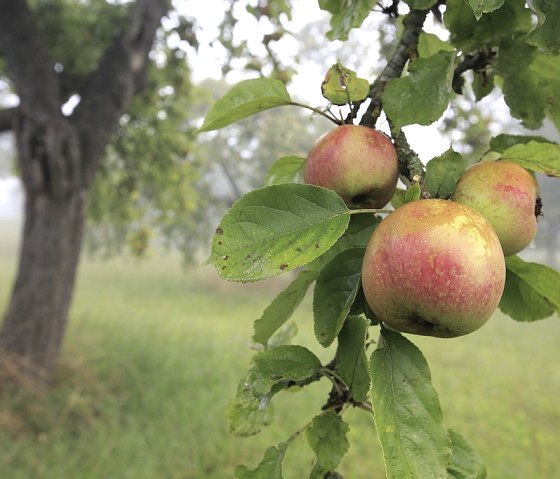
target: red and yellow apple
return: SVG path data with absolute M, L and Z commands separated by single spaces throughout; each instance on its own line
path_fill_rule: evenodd
M 365 126 L 348 124 L 337 127 L 320 137 L 310 150 L 304 166 L 304 182 L 334 190 L 350 207 L 381 208 L 387 204 L 394 194 L 398 178 L 397 154 L 394 146 L 387 136 L 376 130 Z
M 477 163 L 467 169 L 459 181 L 453 196 L 453 200 L 476 210 L 489 220 L 499 237 L 505 256 L 515 255 L 529 245 L 536 235 L 537 227 L 536 207 L 538 196 L 538 185 L 534 175 L 518 164 L 503 160 Z
M 497 307 L 503 292 L 505 281 L 505 260 L 497 235 L 489 222 L 476 211 L 457 203 L 440 199 L 426 199 L 405 204 L 382 220 L 375 230 L 367 246 L 362 267 L 362 285 L 366 300 L 373 311 L 387 326 L 401 332 L 440 337 L 454 337 L 471 333 L 485 324 Z

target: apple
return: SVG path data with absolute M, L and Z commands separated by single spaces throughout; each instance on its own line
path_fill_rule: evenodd
M 506 160 L 497 160 L 473 165 L 466 170 L 458 183 L 452 199 L 457 202 L 468 206 L 476 210 L 489 220 L 499 237 L 505 256 L 515 255 L 529 245 L 534 238 L 537 231 L 538 197 L 539 191 L 537 182 L 533 174 L 520 165 Z
M 349 207 L 370 208 L 381 208 L 387 204 L 395 192 L 398 178 L 397 154 L 393 144 L 386 135 L 374 129 L 359 125 L 346 124 L 338 127 L 328 132 L 319 138 L 309 152 L 304 167 L 304 182 L 333 190 L 342 197 Z
M 362 286 L 366 300 L 372 310 L 385 325 L 400 332 L 439 337 L 455 337 L 471 333 L 485 324 L 497 307 L 503 292 L 505 281 L 505 260 L 498 238 L 490 223 L 476 211 L 458 203 L 440 199 L 424 199 L 405 204 L 382 220 L 373 233 L 366 248 L 362 269 Z

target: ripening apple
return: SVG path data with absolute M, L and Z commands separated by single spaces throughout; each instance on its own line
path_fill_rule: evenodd
M 504 160 L 498 160 L 475 164 L 467 169 L 459 181 L 453 196 L 454 201 L 468 206 L 476 210 L 489 220 L 499 237 L 505 256 L 515 255 L 531 243 L 537 233 L 538 195 L 538 184 L 533 174 L 518 164 Z
M 497 307 L 503 292 L 505 281 L 505 260 L 497 235 L 488 221 L 476 211 L 457 203 L 440 199 L 426 199 L 405 204 L 382 220 L 374 231 L 366 249 L 362 269 L 362 285 L 366 300 L 375 314 L 389 327 L 402 332 L 439 337 L 454 337 L 471 333 L 485 324 Z
M 334 190 L 350 207 L 381 208 L 387 204 L 395 192 L 398 178 L 397 154 L 394 146 L 387 136 L 376 130 L 365 126 L 348 124 L 337 127 L 320 137 L 310 150 L 304 166 L 304 182 Z

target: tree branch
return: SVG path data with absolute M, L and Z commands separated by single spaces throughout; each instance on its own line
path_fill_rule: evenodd
M 429 10 L 412 10 L 404 17 L 403 24 L 404 30 L 393 54 L 379 77 L 375 80 L 370 89 L 369 96 L 371 100 L 366 112 L 363 116 L 360 124 L 367 126 L 374 127 L 381 112 L 382 108 L 382 98 L 387 82 L 394 78 L 400 77 L 405 66 L 409 59 L 416 55 L 416 51 L 419 35 Z
M 91 181 L 97 168 L 98 163 L 120 117 L 124 113 L 144 76 L 154 38 L 162 17 L 170 7 L 170 0 L 138 0 L 131 13 L 128 23 L 128 28 L 115 38 L 112 44 L 105 52 L 96 71 L 92 73 L 86 82 L 82 95 L 82 100 L 74 112 L 74 116 L 79 129 L 82 143 L 82 152 L 85 169 L 86 181 Z
M 17 107 L 10 108 L 0 109 L 0 133 L 12 130 L 14 126 L 14 119 L 17 109 Z
M 455 67 L 452 83 L 452 87 L 455 92 L 462 95 L 463 81 L 462 74 L 469 70 L 479 71 L 483 71 L 487 66 L 491 64 L 496 54 L 496 52 L 492 50 L 482 49 L 472 53 L 466 54 L 460 63 Z
M 59 82 L 51 60 L 38 33 L 34 20 L 25 0 L 0 0 L 0 48 L 4 53 L 10 75 L 16 87 L 20 100 L 20 108 L 27 114 L 34 117 L 39 123 L 46 123 L 56 115 L 62 116 L 60 111 Z

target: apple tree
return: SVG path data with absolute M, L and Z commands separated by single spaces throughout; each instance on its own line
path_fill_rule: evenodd
M 343 40 L 371 14 L 399 17 L 399 32 L 386 65 L 377 78 L 363 79 L 344 66 L 344 58 L 327 70 L 321 88 L 326 103 L 320 107 L 295 103 L 281 81 L 263 77 L 241 81 L 212 105 L 199 132 L 224 128 L 239 120 L 271 108 L 304 107 L 333 121 L 333 131 L 318 140 L 306 159 L 289 151 L 271 165 L 263 187 L 243 195 L 224 215 L 214 234 L 209 261 L 225 281 L 252 282 L 295 271 L 295 279 L 278 295 L 255 322 L 251 341 L 257 350 L 227 409 L 230 430 L 238 436 L 253 436 L 272 421 L 272 402 L 281 400 L 282 392 L 324 380 L 333 385 L 321 411 L 283 442 L 267 448 L 259 465 L 237 467 L 236 478 L 282 478 L 282 461 L 297 436 L 304 435 L 316 458 L 308 473 L 311 478 L 342 477 L 336 470 L 349 445 L 344 414 L 351 407 L 373 415 L 387 475 L 391 478 L 484 478 L 487 470 L 481 457 L 458 432 L 447 428 L 426 359 L 407 333 L 449 338 L 471 333 L 483 326 L 497 308 L 516 321 L 532 322 L 560 314 L 560 273 L 547 266 L 525 261 L 517 254 L 531 243 L 542 207 L 534 172 L 560 177 L 560 146 L 539 136 L 499 133 L 490 140 L 487 153 L 472 167 L 452 148 L 424 164 L 409 144 L 404 130 L 408 124 L 429 125 L 442 117 L 452 99 L 470 89 L 478 101 L 486 96 L 503 97 L 513 116 L 529 129 L 537 129 L 547 117 L 560 129 L 560 6 L 557 2 L 512 0 L 395 0 L 391 2 L 319 0 L 320 7 L 332 14 L 326 41 Z M 312 289 L 314 334 L 321 347 L 337 346 L 333 359 L 325 364 L 307 347 L 293 343 L 288 321 L 308 291 Z M 442 38 L 424 30 L 429 20 L 439 25 Z M 372 129 L 372 135 L 353 134 L 363 128 Z M 399 187 L 391 168 L 398 168 Z

